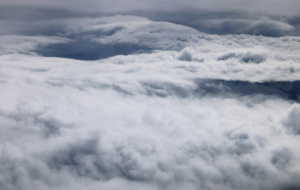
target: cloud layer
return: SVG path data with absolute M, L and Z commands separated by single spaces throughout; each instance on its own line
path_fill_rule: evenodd
M 35 27 L 30 30 L 31 35 L 20 34 L 0 36 L 0 148 L 0 188 L 6 190 L 49 189 L 147 189 L 151 190 L 166 189 L 243 190 L 252 189 L 299 189 L 300 165 L 299 137 L 300 59 L 300 38 L 296 36 L 268 37 L 244 34 L 220 35 L 211 35 L 199 32 L 194 28 L 168 22 L 154 21 L 139 16 L 118 16 L 97 18 L 73 18 L 46 21 L 56 28 L 47 34 Z M 275 22 L 284 30 L 290 30 L 289 26 Z M 44 28 L 44 24 L 35 24 Z
M 103 188 L 110 189 L 124 187 L 130 189 L 180 189 L 184 188 L 193 189 L 262 189 L 267 188 L 284 189 L 290 186 L 298 187 L 300 153 L 297 148 L 299 140 L 297 115 L 299 111 L 299 105 L 289 100 L 267 94 L 233 94 L 228 97 L 220 91 L 206 96 L 207 88 L 213 89 L 234 88 L 229 84 L 203 82 L 205 86 L 197 86 L 201 81 L 194 83 L 178 75 L 159 74 L 154 72 L 139 74 L 139 69 L 130 69 L 129 65 L 126 72 L 121 72 L 117 69 L 127 65 L 76 62 L 63 59 L 14 56 L 1 57 L 6 73 L 1 73 L 1 105 L 6 105 L 1 110 L 1 187 L 5 189 L 60 189 L 69 188 L 80 189 L 85 186 L 91 189 Z M 184 72 L 184 68 L 176 72 Z

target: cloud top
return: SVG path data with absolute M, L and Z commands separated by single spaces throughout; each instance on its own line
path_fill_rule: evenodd
M 91 189 L 166 190 L 188 189 L 223 190 L 299 189 L 300 163 L 299 137 L 300 61 L 300 39 L 296 36 L 270 37 L 245 34 L 212 35 L 200 32 L 189 24 L 182 25 L 164 21 L 153 20 L 137 16 L 119 15 L 98 17 L 45 18 L 26 24 L 27 28 L 12 34 L 7 29 L 0 38 L 0 189 L 11 190 Z M 279 26 L 278 31 L 290 31 L 290 26 L 268 19 L 263 25 Z M 6 26 L 26 20 L 5 20 Z M 44 1 L 26 1 L 26 3 L 38 2 L 37 6 L 44 6 Z M 58 7 L 58 0 L 49 3 Z M 67 5 L 70 1 L 65 1 L 61 5 Z M 104 5 L 109 2 L 98 1 Z M 148 1 L 155 4 L 159 1 Z M 263 28 L 259 22 L 259 29 Z M 175 5 L 181 4 L 175 1 Z

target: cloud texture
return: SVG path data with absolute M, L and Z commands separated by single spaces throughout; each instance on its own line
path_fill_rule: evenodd
M 300 151 L 298 147 L 300 134 L 300 108 L 299 104 L 300 92 L 300 38 L 296 36 L 270 37 L 245 34 L 217 35 L 205 34 L 194 28 L 164 21 L 153 21 L 144 17 L 119 15 L 93 18 L 72 18 L 46 21 L 57 28 L 47 34 L 33 27 L 30 34 L 0 35 L 0 151 L 0 188 L 5 190 L 52 189 L 143 189 L 156 190 L 161 189 L 250 190 L 270 189 L 279 190 L 300 188 Z M 275 22 L 283 30 L 290 30 L 290 26 Z M 45 26 L 36 22 L 36 26 Z

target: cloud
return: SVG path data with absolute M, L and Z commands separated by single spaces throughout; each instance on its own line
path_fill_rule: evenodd
M 35 54 L 34 51 L 35 50 L 40 47 L 46 46 L 51 44 L 66 43 L 70 41 L 69 39 L 60 37 L 56 37 L 36 36 L 30 36 L 10 35 L 1 35 L 0 38 L 0 55 L 11 54 L 17 53 L 28 54 Z
M 58 189 L 147 189 L 151 190 L 166 189 L 223 189 L 272 189 L 279 190 L 300 187 L 299 181 L 300 169 L 298 165 L 300 159 L 299 144 L 299 64 L 299 37 L 286 36 L 277 38 L 247 35 L 211 35 L 202 33 L 189 27 L 167 22 L 159 22 L 136 16 L 109 16 L 98 18 L 79 18 L 51 20 L 52 24 L 58 27 L 49 36 L 1 35 L 0 39 L 3 43 L 0 47 L 0 172 L 0 189 L 16 190 L 39 189 L 43 190 Z
M 36 53 L 46 56 L 73 58 L 84 60 L 93 60 L 110 57 L 116 55 L 126 55 L 134 53 L 141 53 L 149 52 L 153 50 L 179 50 L 185 48 L 189 42 L 196 40 L 197 31 L 191 28 L 166 22 L 154 22 L 145 18 L 133 16 L 114 16 L 110 17 L 93 18 L 77 19 L 66 19 L 57 21 L 53 26 L 65 26 L 62 28 L 58 29 L 60 36 L 70 39 L 69 43 L 51 44 L 43 48 L 36 49 Z M 164 40 L 159 40 L 164 37 Z
M 130 189 L 139 189 L 143 184 L 150 189 L 180 189 L 185 188 L 196 189 L 200 188 L 207 189 L 259 189 L 266 188 L 283 189 L 287 185 L 298 187 L 299 168 L 295 167 L 300 154 L 297 148 L 297 135 L 286 132 L 286 126 L 292 126 L 288 121 L 295 121 L 294 112 L 298 105 L 293 105 L 293 100 L 282 98 L 284 96 L 269 96 L 275 91 L 285 91 L 289 83 L 254 83 L 234 81 L 202 81 L 202 87 L 186 75 L 179 73 L 185 73 L 185 64 L 205 64 L 200 62 L 178 60 L 175 55 L 181 52 L 159 52 L 157 53 L 114 57 L 97 61 L 79 61 L 68 59 L 18 55 L 1 56 L 1 62 L 6 72 L 1 74 L 1 106 L 0 114 L 1 122 L 1 187 L 5 189 L 62 189 L 66 187 L 80 189 L 84 186 L 94 189 L 103 188 L 112 189 L 123 186 Z M 207 87 L 218 90 L 205 96 L 203 91 L 212 92 Z M 224 90 L 231 95 L 226 96 Z
M 272 164 L 279 170 L 284 170 L 293 160 L 293 156 L 292 152 L 288 149 L 282 149 L 280 150 L 276 150 L 273 154 L 271 160 Z
M 268 58 L 268 52 L 263 52 L 261 47 L 268 50 L 276 48 L 276 49 L 285 47 L 292 52 L 298 49 L 298 38 L 284 37 L 279 40 L 257 36 L 239 35 L 241 36 L 228 35 L 221 38 L 217 36 L 204 34 L 192 28 L 173 23 L 152 21 L 143 17 L 131 16 L 112 16 L 110 17 L 91 18 L 61 19 L 47 22 L 36 28 L 36 31 L 29 32 L 30 35 L 36 35 L 43 30 L 38 28 L 44 28 L 48 23 L 55 32 L 46 33 L 51 36 L 58 35 L 66 41 L 59 43 L 52 43 L 42 47 L 36 48 L 35 52 L 45 56 L 73 58 L 84 60 L 92 60 L 101 59 L 117 55 L 126 55 L 134 53 L 149 53 L 155 50 L 181 50 L 187 47 L 193 47 L 197 52 L 201 44 L 205 44 L 206 47 L 214 48 L 223 46 L 223 50 L 228 45 L 234 48 L 243 47 L 245 51 L 238 50 L 238 52 L 228 52 L 237 54 L 236 58 L 243 62 L 262 63 Z M 195 56 L 194 60 L 203 61 L 204 57 L 192 52 L 195 50 L 190 49 L 190 55 Z M 253 51 L 252 47 L 257 47 L 260 46 L 258 52 Z M 286 43 L 279 42 L 286 40 Z M 282 57 L 279 59 L 286 59 Z
M 300 105 L 295 104 L 291 109 L 288 114 L 287 118 L 284 121 L 284 125 L 287 129 L 288 130 L 292 133 L 296 135 L 298 135 L 300 134 L 299 123 L 300 122 L 298 118 L 299 118 L 300 111 L 299 106 Z
M 252 12 L 253 9 L 249 12 L 237 9 L 228 10 L 224 9 L 205 9 L 205 7 L 197 8 L 197 6 L 187 7 L 183 5 L 179 5 L 174 1 L 167 3 L 170 10 L 164 8 L 164 4 L 160 2 L 160 5 L 153 8 L 145 6 L 134 8 L 133 3 L 128 10 L 122 5 L 123 10 L 113 10 L 109 11 L 111 7 L 117 7 L 118 3 L 114 3 L 107 8 L 103 8 L 105 4 L 110 4 L 104 1 L 101 5 L 93 5 L 98 10 L 92 10 L 89 3 L 85 1 L 85 5 L 81 5 L 79 10 L 65 2 L 67 6 L 63 6 L 64 3 L 57 4 L 57 6 L 42 5 L 38 6 L 22 6 L 21 3 L 17 6 L 0 6 L 1 25 L 5 26 L 0 30 L 0 34 L 40 35 L 60 35 L 68 24 L 70 27 L 70 20 L 75 18 L 80 22 L 85 21 L 91 23 L 86 19 L 78 19 L 81 18 L 95 18 L 104 17 L 118 15 L 132 15 L 149 18 L 149 19 L 166 23 L 178 24 L 190 27 L 202 32 L 221 35 L 234 34 L 240 34 L 259 35 L 277 37 L 291 35 L 299 36 L 298 14 L 288 16 L 284 14 L 271 14 L 265 11 L 260 13 Z M 90 6 L 86 11 L 83 6 Z M 119 16 L 121 22 L 126 20 Z M 117 19 L 111 22 L 116 24 Z M 72 22 L 75 26 L 79 23 Z M 169 6 L 173 4 L 176 8 Z M 148 5 L 144 1 L 143 5 Z M 77 3 L 70 2 L 74 5 Z M 96 4 L 100 2 L 97 0 Z M 101 11 L 102 9 L 107 11 Z M 162 8 L 156 9 L 158 7 Z
M 216 95 L 229 96 L 232 94 L 236 94 L 244 96 L 256 94 L 266 95 L 271 96 L 280 97 L 286 99 L 299 100 L 298 95 L 299 97 L 299 91 L 294 89 L 299 89 L 299 81 L 289 82 L 284 82 L 280 81 L 274 82 L 275 81 L 269 82 L 259 82 L 237 81 L 216 80 L 210 79 L 197 79 L 196 82 L 198 87 L 196 91 L 202 95 Z
M 198 27 L 203 30 L 211 33 L 220 34 L 244 34 L 257 35 L 270 36 L 274 37 L 283 36 L 294 30 L 294 26 L 284 22 L 280 21 L 273 20 L 268 18 L 253 18 L 247 19 L 233 18 L 219 18 L 215 19 L 209 19 L 203 20 L 197 23 Z
M 178 60 L 192 62 L 190 61 L 202 62 L 205 60 L 199 56 L 195 51 L 196 50 L 190 47 L 186 47 L 188 48 L 185 48 L 179 52 L 179 53 L 176 57 Z
M 222 60 L 227 60 L 233 58 L 240 58 L 240 61 L 246 63 L 256 63 L 258 64 L 264 62 L 266 60 L 266 56 L 262 54 L 254 54 L 250 52 L 246 52 L 248 53 L 240 54 L 236 55 L 235 53 L 227 53 L 217 58 L 217 60 L 221 61 Z
M 113 30 L 117 27 L 119 30 L 99 38 L 100 37 L 96 37 L 92 39 L 100 43 L 108 44 L 123 43 L 134 44 L 138 44 L 143 45 L 152 49 L 158 49 L 169 50 L 167 49 L 176 50 L 181 49 L 187 46 L 187 43 L 193 40 L 193 38 L 198 32 L 191 28 L 187 27 L 166 22 L 154 22 L 145 20 L 140 22 L 138 21 L 139 17 L 131 22 L 126 21 L 122 23 L 118 21 L 115 25 L 113 21 L 107 26 L 96 26 L 98 31 L 104 30 Z M 161 42 L 162 37 L 165 39 Z M 112 26 L 114 28 L 108 28 Z
M 265 55 L 255 54 L 247 53 L 241 57 L 241 61 L 245 63 L 256 63 L 258 64 L 264 62 L 266 58 L 265 59 Z
M 150 12 L 140 12 L 136 13 L 136 14 L 150 18 L 157 21 L 166 21 L 187 26 L 194 28 L 198 30 L 206 33 L 222 35 L 231 34 L 240 34 L 259 35 L 275 37 L 283 36 L 288 35 L 297 35 L 298 26 L 296 23 L 298 19 L 292 16 L 288 17 L 275 16 L 260 14 L 254 14 L 236 11 L 217 11 L 213 12 L 207 11 L 197 11 L 190 10 L 186 11 L 183 11 L 179 13 L 173 12 L 157 12 L 155 15 Z

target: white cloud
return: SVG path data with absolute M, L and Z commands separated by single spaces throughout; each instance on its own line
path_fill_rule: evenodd
M 197 85 L 185 75 L 185 68 L 175 66 L 190 64 L 204 64 L 197 62 L 187 62 L 174 59 L 169 62 L 163 59 L 155 65 L 160 56 L 169 57 L 163 52 L 152 55 L 136 55 L 112 58 L 107 60 L 91 62 L 76 61 L 68 59 L 46 58 L 16 55 L 2 56 L 1 61 L 5 73 L 1 73 L 1 150 L 2 158 L 1 187 L 8 189 L 28 189 L 32 188 L 45 189 L 81 188 L 85 186 L 93 188 L 112 188 L 123 186 L 127 188 L 139 189 L 143 183 L 150 189 L 180 189 L 184 188 L 197 189 L 245 189 L 249 186 L 253 189 L 270 188 L 284 189 L 285 184 L 299 185 L 296 179 L 300 170 L 297 166 L 300 156 L 298 149 L 298 137 L 285 130 L 284 120 L 287 111 L 293 106 L 291 102 L 283 99 L 269 97 L 265 95 L 231 96 L 233 97 L 213 96 L 201 97 L 193 93 Z M 294 154 L 283 159 L 279 155 L 283 149 Z M 120 61 L 122 57 L 124 64 L 115 64 L 114 60 Z M 136 59 L 136 63 L 129 60 Z M 179 92 L 187 94 L 182 96 Z M 231 185 L 223 182 L 228 181 Z
M 190 28 L 168 23 L 151 21 L 143 18 L 117 16 L 99 19 L 73 19 L 79 22 L 68 29 L 66 37 L 75 36 L 90 40 L 99 40 L 106 45 L 114 45 L 118 43 L 134 43 L 143 47 L 152 48 L 153 52 L 127 55 L 120 55 L 93 61 L 83 61 L 63 58 L 38 56 L 36 48 L 42 45 L 69 42 L 66 38 L 27 36 L 1 36 L 2 41 L 0 63 L 0 188 L 11 190 L 39 189 L 43 190 L 58 189 L 161 189 L 276 189 L 299 188 L 300 162 L 299 139 L 299 65 L 299 37 L 272 38 L 259 36 L 239 35 L 228 35 L 224 36 L 201 34 Z M 186 40 L 177 39 L 183 36 Z

